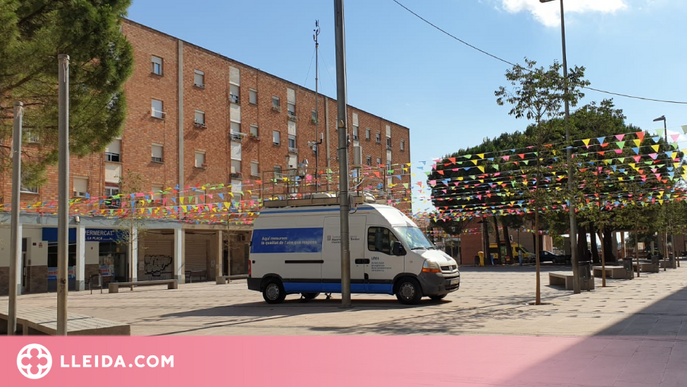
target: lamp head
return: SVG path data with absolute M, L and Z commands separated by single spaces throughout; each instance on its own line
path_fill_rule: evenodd
M 654 122 L 659 121 L 664 121 L 666 120 L 664 115 L 661 116 L 653 120 Z

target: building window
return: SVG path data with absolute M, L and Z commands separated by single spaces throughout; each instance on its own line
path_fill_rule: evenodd
M 120 191 L 120 189 L 118 185 L 111 185 L 109 184 L 105 186 L 104 196 L 110 198 L 114 196 L 119 195 Z
M 105 152 L 105 161 L 112 162 L 121 162 L 121 140 L 115 139 L 106 147 Z
M 366 128 L 365 140 L 370 141 L 371 137 L 371 132 L 370 128 Z
M 381 162 L 381 158 L 377 158 L 376 161 L 376 166 L 378 167 L 382 165 Z
M 162 58 L 156 56 L 152 56 L 151 60 L 152 64 L 152 68 L 151 72 L 154 74 L 159 75 L 163 75 L 163 62 Z
M 241 176 L 241 160 L 231 160 L 231 168 L 230 172 L 231 174 L 231 178 L 240 178 Z
M 162 119 L 164 114 L 163 109 L 163 101 L 154 99 L 152 99 L 151 114 L 152 117 L 158 118 Z
M 252 161 L 251 164 L 251 176 L 259 176 L 259 163 L 255 161 Z
M 233 85 L 230 85 L 230 93 L 229 97 L 231 103 L 239 104 L 239 99 L 240 91 L 239 86 L 235 85 L 231 84 Z
M 280 132 L 277 131 L 273 131 L 273 144 L 277 146 L 280 145 Z
M 108 207 L 115 208 L 119 207 L 122 201 L 118 198 L 112 198 L 120 194 L 120 189 L 118 185 L 106 184 L 104 192 L 104 196 L 108 198 L 104 202 Z
M 259 134 L 258 127 L 257 125 L 250 125 L 250 136 L 254 138 L 259 138 Z
M 274 168 L 274 177 L 277 178 L 281 178 L 282 176 L 282 167 L 278 165 L 275 165 Z
M 368 232 L 368 251 L 378 251 L 387 254 L 391 254 L 391 243 L 399 240 L 395 236 L 389 229 L 382 227 L 369 227 Z
M 251 89 L 249 91 L 249 103 L 253 104 L 257 104 L 257 90 Z
M 196 151 L 195 154 L 195 167 L 198 168 L 206 168 L 207 166 L 205 154 L 205 152 L 200 151 Z
M 205 112 L 196 110 L 194 116 L 194 125 L 198 127 L 204 127 L 206 126 L 205 119 Z
M 353 128 L 353 139 L 354 141 L 358 141 L 359 139 L 359 127 L 356 125 L 354 125 Z
M 386 143 L 387 149 L 391 150 L 391 138 L 389 137 L 386 138 Z
M 405 150 L 405 142 L 406 141 L 402 140 L 400 142 L 400 150 L 403 151 Z
M 279 97 L 273 96 L 272 99 L 272 109 L 278 111 L 280 111 L 280 101 Z
M 378 132 L 376 134 L 376 143 L 379 144 L 381 143 L 381 134 L 382 133 Z
M 297 148 L 296 147 L 296 137 L 293 135 L 289 135 L 288 138 L 288 144 L 289 150 Z
M 158 184 L 154 184 L 151 186 L 151 190 L 153 194 L 152 196 L 153 200 L 161 200 L 164 193 L 164 190 L 163 185 Z
M 371 156 L 367 155 L 369 156 L 366 156 L 366 164 L 369 166 L 373 165 L 372 164 L 372 160 Z
M 85 197 L 87 196 L 88 186 L 88 178 L 76 177 L 73 180 L 73 197 Z
M 20 192 L 25 193 L 31 193 L 33 194 L 38 193 L 38 187 L 32 186 L 28 186 L 28 185 L 24 183 L 25 178 L 25 174 L 22 170 L 21 177 L 20 188 Z
M 317 123 L 318 121 L 318 114 L 316 110 L 312 110 L 311 115 L 311 122 L 313 123 Z
M 295 110 L 296 99 L 295 90 L 290 88 L 287 88 L 287 112 L 289 116 L 294 117 L 296 116 L 296 108 Z
M 151 161 L 153 162 L 162 163 L 163 161 L 163 146 L 159 144 L 152 144 L 152 152 Z
M 240 123 L 237 123 L 234 122 L 230 123 L 230 137 L 232 141 L 241 141 L 243 137 L 241 133 L 241 127 Z
M 29 130 L 31 129 L 24 131 L 27 133 L 26 135 L 28 143 L 39 143 L 40 141 L 40 136 L 33 130 Z
M 196 87 L 203 88 L 205 87 L 204 76 L 204 72 L 199 70 L 194 70 L 194 86 Z

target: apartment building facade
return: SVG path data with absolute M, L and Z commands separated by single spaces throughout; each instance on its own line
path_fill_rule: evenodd
M 141 177 L 139 192 L 150 193 L 150 200 L 174 200 L 190 189 L 205 202 L 212 194 L 205 187 L 220 184 L 230 188 L 232 204 L 244 202 L 258 203 L 282 192 L 276 188 L 291 171 L 310 181 L 317 175 L 337 176 L 338 172 L 337 104 L 335 100 L 242 63 L 129 20 L 124 20 L 122 30 L 134 48 L 134 72 L 125 85 L 128 113 L 122 135 L 108 146 L 104 152 L 70 160 L 70 185 L 74 198 L 95 197 L 104 198 L 133 193 L 124 186 L 128 174 L 135 173 Z M 212 280 L 222 275 L 246 272 L 250 224 L 218 225 L 171 220 L 146 226 L 147 232 L 139 243 L 135 259 L 127 256 L 127 249 L 112 244 L 112 240 L 88 239 L 85 235 L 103 234 L 91 230 L 114 230 L 119 226 L 111 219 L 93 223 L 82 219 L 81 225 L 72 223 L 76 230 L 72 263 L 76 289 L 82 289 L 89 276 L 109 268 L 120 279 L 125 279 L 133 266 L 136 277 L 173 277 L 181 280 L 195 272 L 205 272 L 205 279 Z M 360 171 L 355 175 L 361 188 L 369 188 L 409 212 L 410 156 L 409 129 L 359 109 L 348 106 L 349 150 L 353 161 L 354 149 L 359 149 Z M 51 225 L 24 225 L 25 266 L 39 278 L 23 280 L 38 285 L 25 287 L 25 291 L 44 291 L 51 287 L 43 277 L 50 277 L 54 261 L 48 247 L 54 250 L 53 231 L 44 231 Z M 57 200 L 57 169 L 49 167 L 47 184 L 37 188 L 22 187 L 21 202 L 26 203 L 44 203 Z M 336 178 L 310 183 L 306 191 L 337 191 Z M 11 176 L 5 175 L 0 185 L 5 203 L 11 201 Z M 4 253 L 0 263 L 0 284 L 7 284 L 9 257 Z M 123 205 L 120 201 L 106 201 L 112 207 Z M 23 145 L 29 151 L 41 141 Z M 9 241 L 9 228 L 0 231 Z M 6 287 L 0 285 L 0 295 Z

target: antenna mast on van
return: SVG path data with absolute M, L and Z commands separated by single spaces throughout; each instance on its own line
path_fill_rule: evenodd
M 316 28 L 314 30 L 313 38 L 315 43 L 316 59 L 315 84 L 316 93 L 315 96 L 315 141 L 311 144 L 315 154 L 315 192 L 319 192 L 319 173 L 318 169 L 319 153 L 319 146 L 323 141 L 322 136 L 318 141 L 319 127 L 319 112 L 318 97 L 319 93 L 318 89 L 319 83 L 318 79 L 319 67 L 318 59 L 319 53 L 319 47 L 318 38 L 320 31 L 319 20 L 316 20 L 315 24 Z

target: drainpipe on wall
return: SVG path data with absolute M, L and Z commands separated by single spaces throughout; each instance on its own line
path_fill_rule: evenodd
M 183 102 L 184 93 L 183 70 L 183 41 L 178 40 L 178 108 L 177 106 L 178 114 L 178 175 L 179 195 L 181 198 L 184 188 L 184 106 Z

